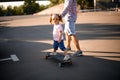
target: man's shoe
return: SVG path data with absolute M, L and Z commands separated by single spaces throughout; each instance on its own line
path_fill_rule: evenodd
M 71 50 L 71 48 L 66 48 L 67 51 Z
M 83 52 L 81 51 L 76 51 L 74 54 L 74 55 L 79 56 L 83 56 Z

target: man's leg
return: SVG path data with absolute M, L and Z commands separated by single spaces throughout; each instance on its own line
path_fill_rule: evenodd
M 65 33 L 66 37 L 67 47 L 66 45 L 67 49 L 70 49 L 71 48 L 70 44 L 71 40 L 71 36 L 69 35 L 68 34 L 67 32 Z
M 71 36 L 74 44 L 77 50 L 75 53 L 76 56 L 82 56 L 83 53 L 82 52 L 80 48 L 80 46 L 77 38 L 76 35 L 73 35 Z
M 76 35 L 71 35 L 72 39 L 73 42 L 77 50 L 77 51 L 81 51 L 79 43 L 77 38 Z

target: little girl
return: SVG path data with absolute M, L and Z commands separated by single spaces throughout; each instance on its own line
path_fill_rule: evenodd
M 58 48 L 58 47 L 63 51 L 64 51 L 65 56 L 64 59 L 65 60 L 69 60 L 70 58 L 70 57 L 67 53 L 67 51 L 64 45 L 64 43 L 63 38 L 64 40 L 63 33 L 63 28 L 61 24 L 58 23 L 63 22 L 62 19 L 61 15 L 60 17 L 59 14 L 51 14 L 50 19 L 50 23 L 53 24 L 54 24 L 53 29 L 53 38 L 54 40 L 53 49 L 54 47 L 53 52 L 56 52 Z

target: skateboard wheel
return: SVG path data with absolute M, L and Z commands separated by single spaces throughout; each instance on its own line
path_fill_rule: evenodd
M 69 63 L 71 66 L 73 64 L 71 60 Z
M 45 56 L 46 61 L 48 58 L 48 56 Z
M 50 56 L 50 52 L 49 51 L 46 55 L 46 56 Z
M 58 63 L 58 66 L 61 67 L 62 67 L 62 63 Z

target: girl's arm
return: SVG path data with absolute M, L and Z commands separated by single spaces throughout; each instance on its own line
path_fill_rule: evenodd
M 62 31 L 59 31 L 59 38 L 58 42 L 60 43 L 62 39 Z

